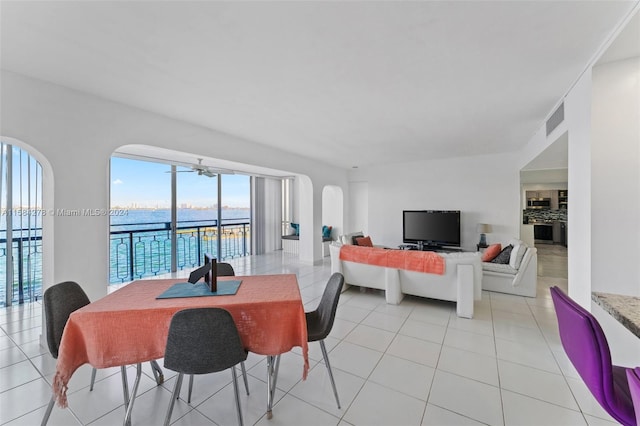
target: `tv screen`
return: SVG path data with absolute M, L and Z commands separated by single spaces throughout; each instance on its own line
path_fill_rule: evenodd
M 460 246 L 460 211 L 428 210 L 413 210 L 409 211 L 405 210 L 403 213 L 403 242 L 438 246 Z

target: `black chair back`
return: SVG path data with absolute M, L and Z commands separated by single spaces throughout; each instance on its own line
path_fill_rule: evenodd
M 316 310 L 311 312 L 306 313 L 308 333 L 308 342 L 323 340 L 331 331 L 334 321 L 340 294 L 344 283 L 344 276 L 340 273 L 334 273 L 330 278 L 327 284 L 320 302 Z
M 217 276 L 235 276 L 235 272 L 232 266 L 228 263 L 220 262 L 222 263 L 217 263 Z
M 247 353 L 244 349 L 234 321 L 229 312 L 220 308 L 196 308 L 183 310 L 176 313 L 171 320 L 164 359 L 164 366 L 176 372 L 187 374 L 205 374 L 225 370 L 247 359 Z
M 59 347 L 65 325 L 71 313 L 90 303 L 89 298 L 83 290 L 76 282 L 71 281 L 67 281 L 55 285 L 47 289 L 43 296 L 43 301 L 46 324 L 46 330 L 48 347 L 52 356 L 57 359 Z

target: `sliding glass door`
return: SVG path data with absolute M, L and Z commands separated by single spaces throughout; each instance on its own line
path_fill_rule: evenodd
M 250 254 L 250 176 L 213 173 L 199 173 L 197 169 L 126 158 L 112 157 L 111 166 L 111 207 L 117 211 L 125 211 L 125 215 L 111 218 L 110 283 L 117 283 L 195 267 L 202 264 L 204 252 L 222 260 Z

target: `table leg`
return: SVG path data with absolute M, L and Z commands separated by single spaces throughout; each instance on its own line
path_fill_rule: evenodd
M 276 388 L 277 377 L 279 366 L 280 359 L 280 355 L 275 356 L 267 356 L 267 388 L 268 392 L 267 409 L 267 419 L 272 419 L 272 411 L 274 396 Z
M 129 399 L 129 395 L 128 380 L 126 370 L 126 366 L 121 366 L 121 375 L 123 388 L 123 392 L 125 411 L 128 409 Z
M 125 404 L 126 408 L 125 418 L 123 424 L 125 426 L 131 426 L 131 415 L 138 387 L 139 387 L 141 377 L 142 369 L 141 363 L 136 364 L 136 379 L 135 379 L 131 395 L 131 399 L 129 400 L 128 404 Z

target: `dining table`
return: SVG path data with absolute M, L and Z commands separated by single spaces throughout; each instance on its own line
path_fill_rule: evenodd
M 628 295 L 598 292 L 592 292 L 592 300 L 601 307 L 636 336 L 640 339 L 640 297 Z
M 185 279 L 143 279 L 135 281 L 72 313 L 65 327 L 60 344 L 53 386 L 53 391 L 59 406 L 67 406 L 66 390 L 70 378 L 79 367 L 86 363 L 96 368 L 104 368 L 137 364 L 137 374 L 130 401 L 126 404 L 125 424 L 129 423 L 141 371 L 140 363 L 163 358 L 170 324 L 173 315 L 182 309 L 213 307 L 226 309 L 232 315 L 245 349 L 256 354 L 267 356 L 268 383 L 267 408 L 267 417 L 271 418 L 277 366 L 278 355 L 297 347 L 302 349 L 302 376 L 305 380 L 309 368 L 306 318 L 297 280 L 296 274 L 277 274 L 227 277 L 219 277 L 218 282 L 229 280 L 241 281 L 235 294 L 194 297 L 157 298 L 176 283 L 183 283 Z

